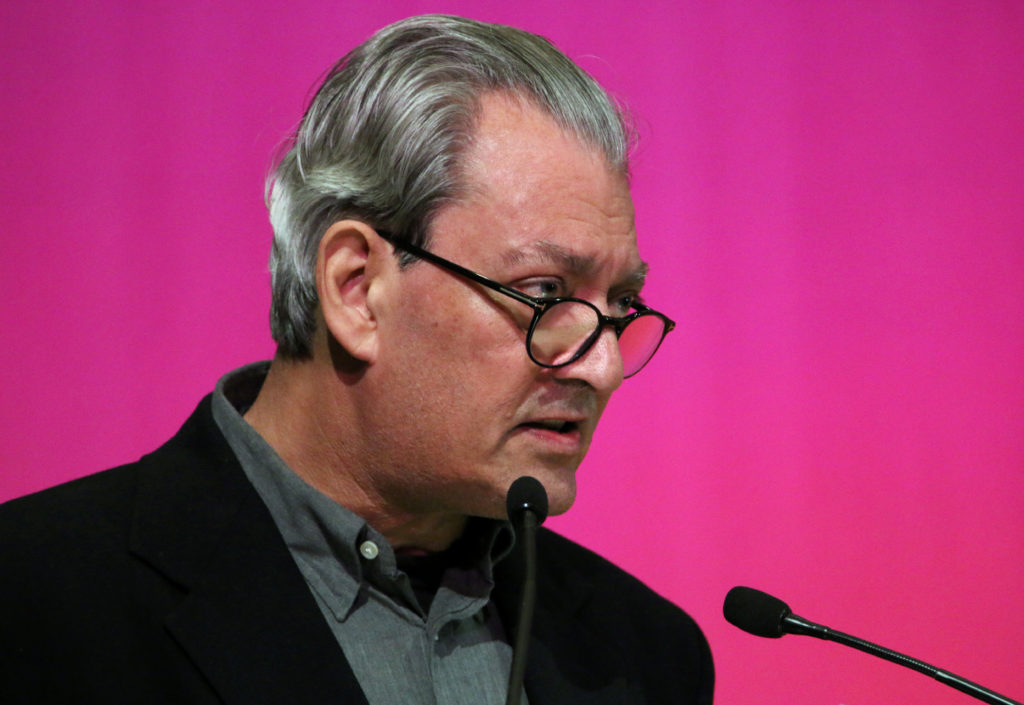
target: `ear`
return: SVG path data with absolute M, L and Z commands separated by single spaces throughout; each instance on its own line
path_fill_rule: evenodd
M 332 224 L 321 238 L 316 265 L 316 281 L 321 313 L 328 333 L 354 358 L 364 362 L 372 362 L 376 359 L 378 341 L 377 330 L 378 321 L 371 304 L 370 289 L 379 283 L 382 255 L 391 253 L 384 242 L 369 225 L 356 220 L 344 220 Z

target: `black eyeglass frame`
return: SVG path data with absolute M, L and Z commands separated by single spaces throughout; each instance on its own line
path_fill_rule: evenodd
M 606 316 L 591 302 L 575 297 L 533 297 L 513 288 L 488 278 L 412 243 L 400 240 L 386 231 L 376 230 L 377 234 L 396 248 L 514 299 L 533 308 L 534 312 L 528 328 L 525 342 L 528 355 L 533 362 L 542 367 L 552 369 L 566 366 L 581 358 L 594 344 L 605 327 L 612 326 L 618 340 L 629 324 L 640 317 L 657 316 L 664 324 L 661 337 L 642 364 L 636 370 L 624 375 L 624 379 L 634 376 L 653 358 L 667 334 L 675 328 L 675 322 L 670 318 L 638 301 L 630 303 L 635 311 L 623 317 Z M 534 355 L 531 344 L 534 331 L 543 314 L 552 307 L 563 302 L 574 302 L 586 305 L 597 315 L 598 323 L 594 330 L 579 346 L 569 359 L 555 364 L 541 362 Z

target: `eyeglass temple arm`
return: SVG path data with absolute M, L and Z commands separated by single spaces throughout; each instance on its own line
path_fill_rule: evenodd
M 415 245 L 411 243 L 399 241 L 389 233 L 377 230 L 377 233 L 396 248 L 407 252 L 415 256 L 429 261 L 448 270 L 456 273 L 493 290 L 500 292 L 536 309 L 542 307 L 543 303 L 517 290 L 490 279 Z
M 674 321 L 664 314 L 651 308 L 642 302 L 637 301 L 632 304 L 638 313 L 650 313 L 656 315 L 662 319 L 666 323 L 665 333 L 666 335 L 674 329 L 676 325 L 675 321 Z

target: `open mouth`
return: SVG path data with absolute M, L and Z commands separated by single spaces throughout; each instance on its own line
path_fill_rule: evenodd
M 558 419 L 545 420 L 529 422 L 522 424 L 523 427 L 549 431 L 561 434 L 568 434 L 577 431 L 579 427 L 577 422 Z

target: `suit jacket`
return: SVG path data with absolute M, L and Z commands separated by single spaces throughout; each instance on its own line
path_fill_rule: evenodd
M 365 704 L 365 697 L 269 514 L 213 420 L 208 396 L 173 439 L 141 460 L 0 506 L 0 703 L 225 703 L 242 705 L 316 703 Z M 538 537 L 538 596 L 526 678 L 530 705 L 641 703 L 710 703 L 713 684 L 712 656 L 698 626 L 682 611 L 600 557 L 544 529 Z M 513 626 L 520 558 L 514 553 L 498 565 L 493 598 L 506 625 Z

